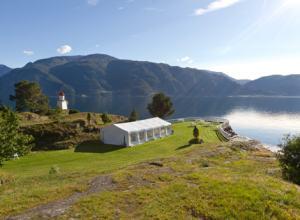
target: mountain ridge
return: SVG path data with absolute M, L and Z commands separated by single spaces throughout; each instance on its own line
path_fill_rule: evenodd
M 161 63 L 155 63 L 147 61 L 139 61 L 120 59 L 104 54 L 92 54 L 84 56 L 80 55 L 72 56 L 61 56 L 42 59 L 27 64 L 23 67 L 11 70 L 8 74 L 3 75 L 0 79 L 0 99 L 5 104 L 11 105 L 9 99 L 9 95 L 14 93 L 14 84 L 22 80 L 36 81 L 40 84 L 44 93 L 50 97 L 52 105 L 54 106 L 58 90 L 64 90 L 67 95 L 71 107 L 75 107 L 81 110 L 87 110 L 92 106 L 97 109 L 102 109 L 103 107 L 110 106 L 107 110 L 118 114 L 128 112 L 130 108 L 145 106 L 153 94 L 162 91 L 174 99 L 188 97 L 220 97 L 246 95 L 279 95 L 296 96 L 300 95 L 300 75 L 280 76 L 270 76 L 251 81 L 239 81 L 221 72 L 215 72 L 207 70 L 201 70 L 188 67 L 184 68 Z
M 12 70 L 11 68 L 5 65 L 1 64 L 0 65 L 0 77 L 8 73 Z

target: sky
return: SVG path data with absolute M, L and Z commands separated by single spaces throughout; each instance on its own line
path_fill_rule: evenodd
M 106 54 L 122 59 L 143 60 L 166 63 L 172 65 L 217 71 L 223 72 L 237 79 L 255 79 L 263 76 L 277 74 L 300 74 L 300 0 L 0 0 L 0 63 L 14 68 L 23 66 L 27 63 L 43 58 L 65 55 L 82 55 L 98 53 Z

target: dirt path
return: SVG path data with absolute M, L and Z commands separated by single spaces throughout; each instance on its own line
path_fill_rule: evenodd
M 63 214 L 69 207 L 75 203 L 80 199 L 83 197 L 88 196 L 92 194 L 98 193 L 115 188 L 115 185 L 110 175 L 105 175 L 103 176 L 99 176 L 93 179 L 89 184 L 89 188 L 87 191 L 79 193 L 75 193 L 69 197 L 65 199 L 38 206 L 27 211 L 19 215 L 15 216 L 7 217 L 6 220 L 16 220 L 39 219 L 47 219 L 56 217 Z

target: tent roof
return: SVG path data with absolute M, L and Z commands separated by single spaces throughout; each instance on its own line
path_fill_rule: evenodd
M 130 132 L 134 132 L 143 130 L 147 130 L 165 126 L 169 126 L 172 124 L 168 122 L 157 117 L 156 118 L 152 118 L 138 121 L 125 123 L 115 124 L 113 125 L 125 131 Z

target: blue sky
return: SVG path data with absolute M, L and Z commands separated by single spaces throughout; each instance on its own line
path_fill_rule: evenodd
M 300 74 L 300 0 L 0 0 L 0 63 L 13 67 L 20 67 L 31 61 L 52 56 L 103 53 L 120 58 L 138 60 L 145 60 L 157 62 L 164 62 L 169 64 L 221 71 L 240 79 L 246 78 L 253 79 L 266 75 L 275 74 Z

